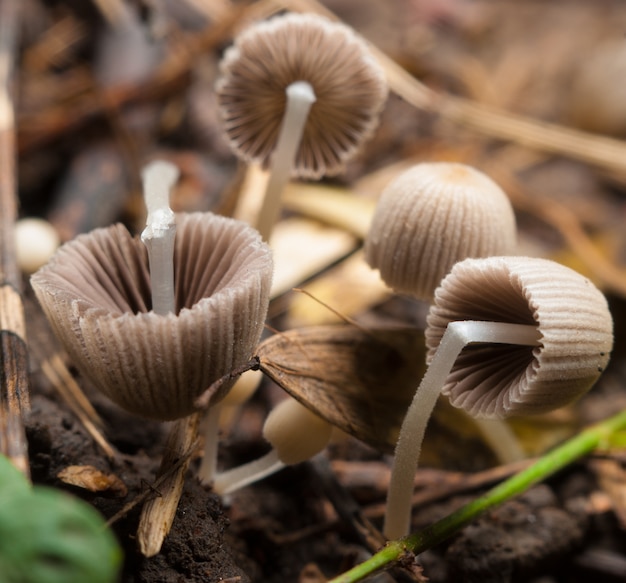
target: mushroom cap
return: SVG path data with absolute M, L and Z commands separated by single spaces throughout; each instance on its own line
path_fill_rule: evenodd
M 332 425 L 293 398 L 289 397 L 279 403 L 269 414 L 264 424 L 263 435 L 276 451 L 280 460 L 284 463 L 290 465 L 306 461 L 324 449 L 330 440 Z
M 312 87 L 317 98 L 310 110 L 293 168 L 293 175 L 305 178 L 315 178 L 340 172 L 346 163 L 358 150 L 364 140 L 373 132 L 387 96 L 387 87 L 383 72 L 362 40 L 347 26 L 313 14 L 286 14 L 253 25 L 237 36 L 233 46 L 226 51 L 220 65 L 222 75 L 215 87 L 226 132 L 237 155 L 249 162 L 256 161 L 267 165 L 276 144 L 286 104 L 285 88 L 297 81 L 307 81 Z
M 483 173 L 467 165 L 449 162 L 419 163 L 401 174 L 385 188 L 379 200 L 365 243 L 366 260 L 372 268 L 378 269 L 385 283 L 399 293 L 404 293 L 429 301 L 436 287 L 455 263 L 469 257 L 484 257 L 492 255 L 506 255 L 512 253 L 516 244 L 516 228 L 514 212 L 508 198 L 499 186 Z
M 467 259 L 455 265 L 436 291 L 434 301 L 427 318 L 426 343 L 429 351 L 428 358 L 432 358 L 449 323 L 458 320 L 474 320 L 536 325 L 541 335 L 540 345 L 535 347 L 498 344 L 477 344 L 466 347 L 458 357 L 442 391 L 454 406 L 462 408 L 475 417 L 501 417 L 543 413 L 573 402 L 590 389 L 607 365 L 613 343 L 613 322 L 604 295 L 587 279 L 572 269 L 547 259 L 523 257 L 491 257 L 482 259 Z
M 47 265 L 32 276 L 31 283 L 39 301 L 54 330 L 76 366 L 96 387 L 124 409 L 142 416 L 164 420 L 180 418 L 193 412 L 195 399 L 215 381 L 249 360 L 260 338 L 268 306 L 273 266 L 270 250 L 255 230 L 242 222 L 208 213 L 178 214 L 174 261 L 177 313 L 164 316 L 151 312 L 151 298 L 147 251 L 144 245 L 121 225 L 95 230 L 62 246 Z M 221 387 L 213 402 L 226 394 L 232 383 Z

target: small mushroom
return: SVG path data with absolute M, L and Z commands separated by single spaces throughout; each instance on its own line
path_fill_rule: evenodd
M 384 531 L 389 538 L 398 538 L 408 533 L 410 520 L 410 499 L 422 441 L 428 420 L 440 393 L 448 396 L 452 404 L 475 416 L 494 418 L 543 413 L 571 403 L 589 390 L 607 365 L 613 342 L 613 322 L 604 296 L 590 281 L 571 269 L 549 260 L 523 257 L 491 257 L 478 259 L 467 259 L 456 264 L 437 290 L 427 320 L 426 340 L 429 351 L 429 366 L 404 419 L 396 448 L 388 497 Z
M 516 243 L 516 229 L 514 212 L 507 196 L 498 185 L 482 172 L 467 165 L 448 162 L 419 163 L 397 177 L 383 192 L 379 200 L 365 244 L 366 259 L 372 268 L 378 269 L 383 281 L 398 293 L 405 293 L 423 300 L 430 300 L 436 287 L 456 262 L 469 257 L 481 257 L 512 254 Z
M 177 231 L 174 249 L 175 312 L 162 315 L 153 312 L 147 251 L 142 242 L 120 224 L 95 230 L 63 245 L 47 264 L 32 276 L 31 283 L 39 301 L 54 330 L 76 366 L 96 387 L 124 409 L 142 416 L 163 420 L 179 419 L 194 411 L 194 401 L 216 380 L 249 360 L 261 334 L 268 306 L 272 272 L 271 250 L 261 241 L 257 232 L 242 222 L 208 213 L 176 214 Z M 211 401 L 216 402 L 226 394 L 232 383 L 225 383 Z
M 226 51 L 220 66 L 222 75 L 216 87 L 218 100 L 226 132 L 236 153 L 247 162 L 255 161 L 271 167 L 270 177 L 257 226 L 264 239 L 268 239 L 279 212 L 282 191 L 291 174 L 305 178 L 317 178 L 338 173 L 374 130 L 387 95 L 387 88 L 383 72 L 370 53 L 366 44 L 347 26 L 313 14 L 286 14 L 253 25 L 236 37 L 234 45 Z
M 332 425 L 292 398 L 285 398 L 269 414 L 264 424 L 263 435 L 272 446 L 271 450 L 263 456 L 246 464 L 218 474 L 213 482 L 213 489 L 220 495 L 228 494 L 271 475 L 288 465 L 294 465 L 309 459 L 324 449 L 330 440 Z

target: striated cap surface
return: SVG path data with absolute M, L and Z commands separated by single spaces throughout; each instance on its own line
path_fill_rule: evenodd
M 408 294 L 424 300 L 430 300 L 435 289 L 455 263 L 469 257 L 481 257 L 512 254 L 516 243 L 516 228 L 514 212 L 507 196 L 497 184 L 482 172 L 464 164 L 445 162 L 417 164 L 397 177 L 383 192 L 379 200 L 365 244 L 366 259 L 371 267 L 379 270 L 382 280 L 395 291 Z

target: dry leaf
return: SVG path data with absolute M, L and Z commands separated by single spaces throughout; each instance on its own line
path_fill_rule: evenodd
M 365 330 L 349 325 L 313 327 L 293 330 L 272 336 L 259 346 L 258 354 L 263 372 L 299 401 L 335 426 L 380 450 L 391 452 L 395 446 L 400 424 L 425 369 L 423 331 L 411 328 Z
M 121 479 L 114 474 L 107 474 L 90 465 L 73 465 L 65 468 L 58 473 L 57 477 L 64 483 L 93 492 L 106 492 L 117 497 L 124 497 L 127 493 L 127 488 Z

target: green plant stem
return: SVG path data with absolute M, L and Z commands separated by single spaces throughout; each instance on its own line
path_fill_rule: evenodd
M 407 553 L 418 554 L 444 541 L 479 516 L 498 505 L 522 493 L 535 484 L 543 480 L 599 447 L 608 446 L 614 433 L 626 428 L 626 409 L 618 414 L 588 428 L 539 459 L 529 467 L 493 488 L 483 495 L 423 530 L 398 540 L 390 541 L 384 548 L 369 559 L 327 583 L 354 583 L 381 569 L 390 567 Z

